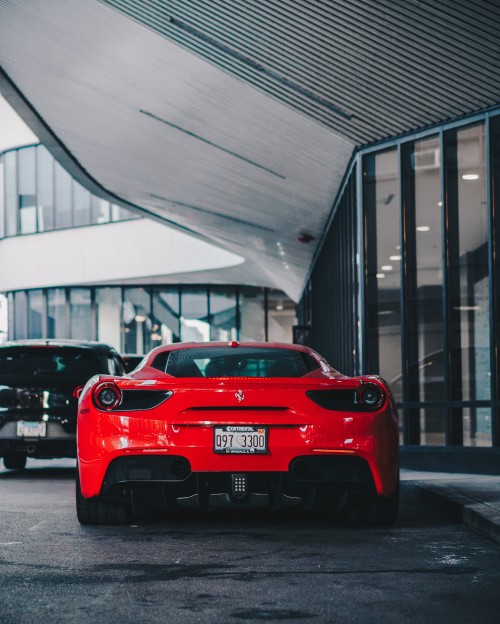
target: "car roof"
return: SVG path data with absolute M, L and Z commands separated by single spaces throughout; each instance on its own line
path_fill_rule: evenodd
M 67 347 L 88 349 L 99 353 L 113 351 L 114 353 L 118 353 L 115 348 L 107 344 L 94 341 L 90 341 L 67 339 L 24 339 L 18 340 L 8 341 L 0 345 L 0 349 L 7 347 L 50 347 L 65 348 Z

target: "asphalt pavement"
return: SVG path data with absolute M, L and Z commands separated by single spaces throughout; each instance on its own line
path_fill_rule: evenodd
M 500 606 L 500 546 L 451 519 L 448 512 L 459 512 L 468 518 L 468 507 L 498 504 L 500 489 L 497 477 L 403 472 L 400 513 L 394 527 L 345 527 L 320 514 L 223 513 L 163 514 L 139 517 L 127 526 L 82 527 L 77 523 L 74 503 L 75 461 L 29 461 L 26 472 L 0 470 L 0 624 L 88 624 L 98 621 L 102 624 L 150 624 L 158 622 L 173 624 L 218 624 L 222 622 L 295 622 L 377 624 L 444 624 L 497 623 Z
M 421 490 L 426 498 L 443 509 L 456 520 L 460 521 L 469 528 L 500 544 L 500 476 L 426 472 L 402 470 L 401 481 L 410 482 Z

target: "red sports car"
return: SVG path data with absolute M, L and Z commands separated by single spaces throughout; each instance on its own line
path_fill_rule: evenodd
M 76 494 L 78 520 L 83 524 L 121 524 L 130 521 L 132 510 L 141 508 L 196 509 L 250 508 L 271 509 L 321 509 L 333 511 L 354 523 L 393 524 L 397 514 L 399 486 L 398 447 L 398 418 L 395 403 L 387 384 L 377 376 L 347 377 L 332 369 L 320 355 L 305 346 L 275 343 L 230 343 L 184 343 L 154 348 L 130 375 L 123 377 L 99 375 L 88 381 L 80 396 L 77 431 L 78 467 Z

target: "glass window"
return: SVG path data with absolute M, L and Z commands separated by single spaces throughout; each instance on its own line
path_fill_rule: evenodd
M 268 341 L 277 342 L 293 342 L 293 327 L 296 323 L 296 310 L 295 303 L 286 296 L 283 292 L 274 290 L 268 290 Z
M 17 182 L 17 152 L 13 151 L 5 154 L 4 158 L 5 168 L 5 197 L 6 235 L 10 236 L 18 234 L 18 205 Z
M 98 355 L 88 348 L 64 347 L 50 347 L 42 349 L 35 349 L 28 347 L 4 347 L 0 352 L 0 371 L 2 375 L 27 375 L 39 377 L 46 375 L 51 377 L 58 376 L 73 376 L 78 377 L 82 380 L 89 378 L 97 373 L 101 372 L 101 368 Z
M 210 328 L 208 314 L 208 298 L 206 289 L 193 289 L 183 288 L 181 292 L 181 341 L 187 341 L 204 342 L 210 340 Z
M 28 319 L 28 338 L 44 338 L 44 299 L 42 290 L 33 290 L 28 293 L 29 316 Z
M 78 183 L 74 181 L 73 183 L 74 203 L 73 226 L 80 226 L 89 225 L 91 222 L 91 195 L 89 191 L 85 189 Z
M 244 341 L 265 341 L 266 337 L 266 325 L 265 314 L 264 293 L 264 289 L 245 287 L 239 287 L 239 294 L 240 327 L 239 336 L 239 340 Z
M 15 293 L 14 298 L 14 328 L 15 340 L 28 338 L 28 321 L 27 298 L 26 292 L 20 291 Z
M 8 298 L 4 295 L 0 294 L 0 345 L 7 340 L 8 336 Z
M 367 372 L 380 375 L 391 382 L 401 375 L 401 335 L 400 292 L 401 286 L 399 261 L 390 258 L 401 255 L 400 240 L 400 213 L 398 163 L 397 150 L 394 149 L 365 157 L 364 162 L 364 187 L 367 279 L 366 290 L 366 346 Z M 402 397 L 400 392 L 395 392 L 397 401 L 401 401 Z
M 112 221 L 117 221 L 128 220 L 138 218 L 141 216 L 124 208 L 115 204 L 111 204 L 111 217 Z
M 38 209 L 37 213 L 38 221 L 38 231 L 42 232 L 49 231 L 54 229 L 54 159 L 44 146 L 41 145 L 36 148 L 37 152 L 37 195 Z
M 48 318 L 47 319 L 47 337 L 64 339 L 69 337 L 68 317 L 66 305 L 66 293 L 64 288 L 56 288 L 48 290 L 47 295 Z
M 210 287 L 210 339 L 214 341 L 219 341 L 228 342 L 233 340 L 237 340 L 237 324 L 236 289 L 233 287 L 224 287 L 226 288 Z
M 20 222 L 20 234 L 33 233 L 37 231 L 37 208 L 36 185 L 35 160 L 35 148 L 25 148 L 18 151 L 18 186 L 19 200 Z
M 95 292 L 96 330 L 97 340 L 110 345 L 119 350 L 121 349 L 121 289 L 117 287 L 113 288 L 98 288 Z
M 490 279 L 494 279 L 493 284 L 494 299 L 491 303 L 494 312 L 493 319 L 492 337 L 496 337 L 496 343 L 494 346 L 495 368 L 492 372 L 495 391 L 494 398 L 498 401 L 500 397 L 500 287 L 500 115 L 491 118 L 491 133 L 490 138 L 492 151 L 491 158 L 492 189 L 493 239 L 494 272 Z M 495 437 L 492 441 L 494 445 L 500 446 L 500 429 L 497 425 L 495 429 Z M 496 424 L 500 422 L 500 405 L 493 409 Z
M 15 315 L 14 306 L 14 293 L 8 293 L 7 296 L 8 321 L 8 339 L 12 340 L 15 338 L 14 329 L 14 319 Z
M 0 157 L 0 238 L 3 238 L 5 235 L 5 194 L 4 171 L 4 161 L 2 157 Z
M 72 226 L 72 177 L 63 169 L 59 163 L 55 162 L 55 229 L 68 228 Z
M 95 196 L 91 196 L 92 216 L 92 223 L 96 224 L 107 223 L 110 221 L 110 205 L 109 201 L 100 198 Z
M 180 341 L 180 324 L 179 301 L 179 292 L 178 288 L 166 289 L 159 289 L 155 288 L 153 292 L 153 321 L 151 339 L 151 346 L 153 347 L 165 344 L 175 343 Z
M 411 402 L 426 401 L 446 401 L 447 397 L 444 372 L 444 356 L 442 241 L 441 160 L 439 137 L 431 137 L 403 147 L 404 181 L 406 204 L 406 224 L 407 290 L 406 290 L 409 330 L 407 334 L 407 400 Z M 407 410 L 407 416 L 418 430 L 411 437 L 410 442 L 431 445 L 445 443 L 446 412 L 444 408 L 433 407 L 420 410 Z M 402 255 L 396 254 L 390 258 L 393 268 L 399 271 Z M 397 382 L 393 389 L 400 394 Z
M 151 299 L 149 291 L 143 288 L 125 288 L 123 291 L 123 302 L 122 315 L 124 336 L 123 345 L 123 353 L 129 353 L 146 354 L 151 348 L 151 333 L 152 328 L 151 307 Z
M 320 367 L 318 363 L 311 355 L 299 351 L 258 347 L 240 347 L 236 349 L 229 347 L 198 347 L 187 349 L 177 349 L 157 355 L 152 366 L 176 377 L 205 377 L 209 378 L 228 377 L 301 377 Z
M 108 373 L 114 376 L 122 376 L 125 374 L 125 370 L 118 357 L 111 353 L 107 355 L 107 359 Z
M 449 233 L 450 349 L 450 377 L 452 400 L 485 400 L 491 397 L 490 355 L 488 244 L 488 214 L 486 198 L 485 127 L 481 124 L 446 133 L 448 215 Z M 463 409 L 463 445 L 491 445 L 491 410 L 483 408 Z M 452 418 L 452 443 L 459 443 L 461 435 L 460 426 L 456 421 L 459 415 L 455 409 Z
M 94 340 L 93 321 L 92 313 L 91 290 L 88 288 L 72 288 L 70 291 L 70 335 L 72 339 L 90 340 Z

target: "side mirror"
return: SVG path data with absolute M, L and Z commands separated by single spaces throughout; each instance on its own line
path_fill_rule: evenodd
M 78 399 L 79 399 L 83 390 L 84 385 L 80 385 L 73 389 L 72 396 Z

